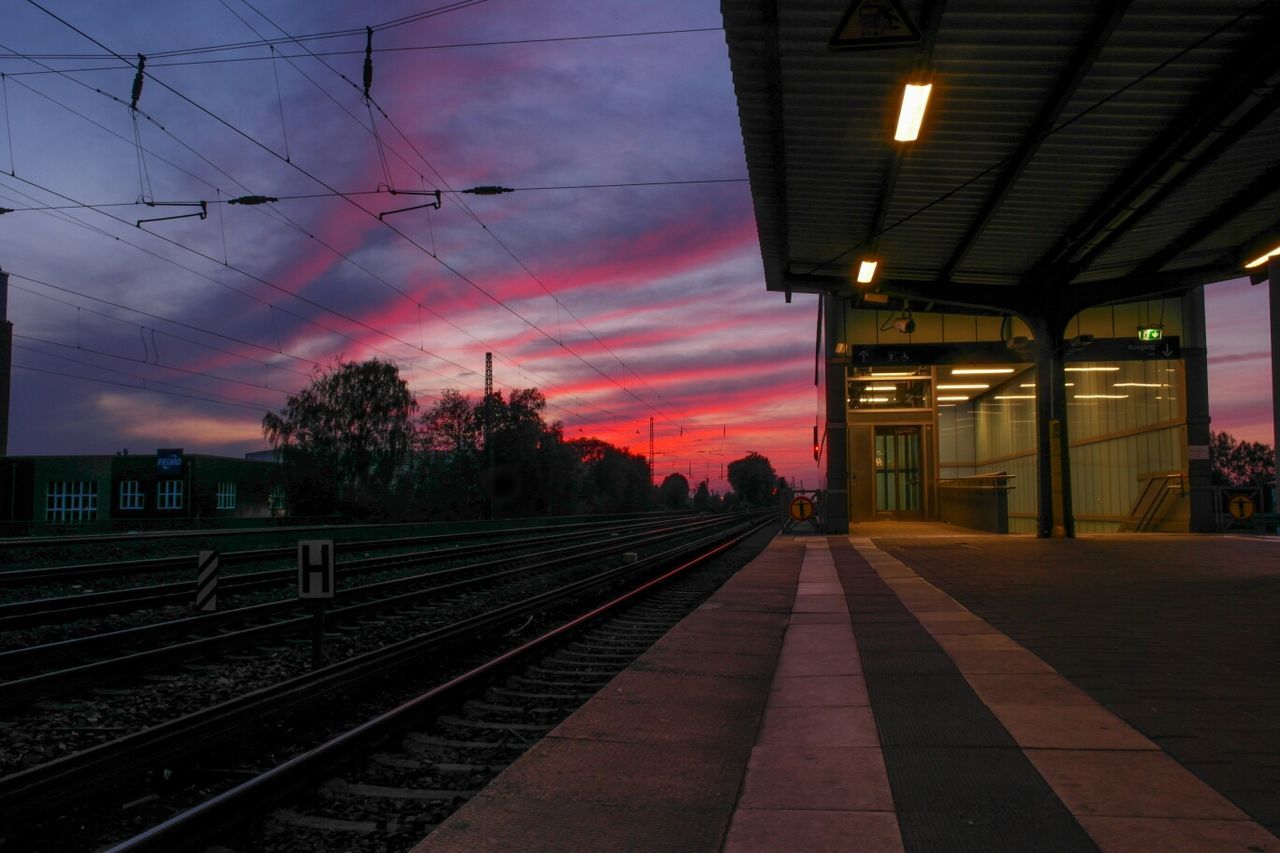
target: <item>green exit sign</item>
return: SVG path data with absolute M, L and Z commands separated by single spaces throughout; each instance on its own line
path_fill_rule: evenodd
M 1140 327 L 1138 330 L 1138 338 L 1142 341 L 1157 341 L 1163 339 L 1163 329 L 1159 327 Z

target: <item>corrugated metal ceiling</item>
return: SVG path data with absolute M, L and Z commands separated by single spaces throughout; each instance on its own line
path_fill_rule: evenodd
M 995 0 L 902 0 L 901 7 L 923 32 L 919 43 L 873 49 L 835 49 L 828 44 L 851 5 L 889 5 L 875 0 L 721 0 L 768 285 L 771 290 L 852 290 L 851 270 L 860 256 L 873 252 L 881 261 L 880 289 L 896 294 L 1027 313 L 1052 300 L 1057 307 L 1168 292 L 1240 274 L 1243 255 L 1268 237 L 1280 243 L 1279 206 L 1280 0 L 1147 0 L 1026 4 Z M 893 143 L 892 134 L 903 82 L 924 69 L 936 84 L 919 142 Z

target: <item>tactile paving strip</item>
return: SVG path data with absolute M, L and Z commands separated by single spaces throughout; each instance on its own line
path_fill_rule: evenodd
M 839 579 L 846 590 L 858 590 L 847 597 L 874 715 L 884 748 L 883 755 L 906 851 L 1065 851 L 1097 851 L 1096 845 L 1045 782 L 1008 733 L 967 684 L 953 662 L 845 538 L 829 539 Z

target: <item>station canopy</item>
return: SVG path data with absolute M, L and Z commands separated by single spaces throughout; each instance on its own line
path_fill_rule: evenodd
M 1056 319 L 1060 324 L 1083 307 L 1181 292 L 1199 285 L 1249 274 L 1244 265 L 1280 242 L 1280 0 L 1153 0 L 1041 3 L 976 0 L 721 0 L 768 290 L 787 292 L 861 292 L 854 282 L 862 259 L 879 262 L 870 287 L 895 297 Z M 896 142 L 894 137 L 906 83 L 933 85 L 916 142 Z M 1257 281 L 1266 275 L 1266 263 L 1252 271 Z

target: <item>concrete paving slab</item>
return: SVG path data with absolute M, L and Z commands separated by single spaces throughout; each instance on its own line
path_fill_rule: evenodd
M 903 849 L 896 819 L 892 813 L 766 809 L 740 809 L 735 814 L 723 849 L 725 853 L 826 853 L 850 849 L 851 839 L 856 839 L 857 850 L 869 853 L 900 853 Z
M 865 678 L 855 675 L 841 676 L 812 676 L 794 677 L 778 676 L 774 680 L 767 707 L 819 707 L 868 706 L 869 702 Z
M 1092 817 L 1081 817 L 1081 823 L 1098 844 L 1102 853 L 1128 853 L 1139 850 L 1158 850 L 1164 853 L 1274 853 L 1280 853 L 1280 840 L 1253 822 L 1185 819 Z
M 993 713 L 1019 744 L 1025 748 L 1156 750 L 1157 746 L 1118 717 L 1095 704 L 1085 705 L 988 704 Z
M 1058 673 L 997 673 L 993 674 L 971 673 L 965 677 L 982 700 L 989 706 L 1019 703 L 1029 703 L 1045 705 L 1096 706 L 1096 701 Z
M 774 706 L 766 710 L 757 740 L 760 745 L 791 745 L 797 747 L 840 746 L 878 746 L 880 742 L 871 710 L 866 707 L 790 707 Z
M 881 751 L 878 747 L 795 747 L 791 745 L 775 746 L 760 744 L 753 749 L 742 794 L 739 801 L 738 809 L 769 809 L 847 811 L 892 811 L 893 804 Z
M 1046 781 L 1074 814 L 1094 816 L 1247 820 L 1246 814 L 1202 783 L 1163 752 L 1112 750 L 1029 749 L 1026 753 Z

